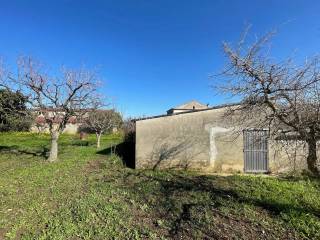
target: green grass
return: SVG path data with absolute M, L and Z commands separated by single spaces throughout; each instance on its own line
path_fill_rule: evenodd
M 194 172 L 172 171 L 151 171 L 135 170 L 124 167 L 120 158 L 113 154 L 102 154 L 109 151 L 96 152 L 94 136 L 89 136 L 87 140 L 81 141 L 75 136 L 63 135 L 60 140 L 59 162 L 49 164 L 44 160 L 48 150 L 49 136 L 29 133 L 5 133 L 0 136 L 0 239 L 128 239 L 241 239 L 320 239 L 320 180 L 308 178 L 283 178 L 235 175 L 231 176 L 200 175 Z M 103 149 L 122 141 L 120 136 L 110 135 L 102 138 Z

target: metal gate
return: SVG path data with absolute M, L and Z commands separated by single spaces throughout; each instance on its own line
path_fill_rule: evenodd
M 269 167 L 268 164 L 268 137 L 269 131 L 266 129 L 244 129 L 243 132 L 244 150 L 243 148 L 244 156 L 244 172 L 253 173 L 259 173 L 268 172 Z

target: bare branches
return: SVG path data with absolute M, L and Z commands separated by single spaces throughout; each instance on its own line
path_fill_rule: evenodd
M 71 118 L 75 118 L 78 120 L 87 113 L 101 104 L 101 96 L 96 92 L 99 85 L 99 80 L 95 71 L 90 71 L 83 68 L 76 70 L 63 68 L 60 73 L 52 74 L 48 74 L 40 63 L 29 57 L 22 56 L 18 58 L 17 65 L 17 73 L 10 72 L 5 69 L 2 61 L 0 61 L 0 87 L 9 89 L 20 93 L 27 98 L 28 105 L 42 115 L 43 119 L 42 124 L 48 125 L 52 142 L 49 160 L 54 161 L 57 159 L 58 147 L 57 143 L 59 136 L 63 131 Z
M 229 80 L 214 86 L 217 90 L 223 93 L 227 93 L 242 99 L 241 105 L 236 109 L 234 108 L 228 111 L 229 116 L 236 117 L 244 125 L 249 122 L 262 127 L 271 126 L 271 134 L 288 133 L 295 132 L 303 140 L 314 145 L 314 139 L 320 139 L 320 78 L 320 56 L 316 56 L 299 65 L 293 65 L 293 58 L 289 58 L 284 61 L 277 62 L 270 57 L 270 51 L 266 46 L 271 40 L 276 32 L 270 32 L 255 41 L 251 44 L 247 44 L 246 37 L 249 29 L 246 29 L 238 44 L 234 47 L 227 43 L 223 43 L 223 49 L 228 61 L 228 63 L 222 73 L 223 76 L 228 78 Z M 312 172 L 316 172 L 314 167 Z
M 8 72 L 4 65 L 4 63 L 2 59 L 0 59 L 0 87 L 2 88 L 6 88 L 6 89 L 10 88 L 8 86 Z
M 92 130 L 98 134 L 102 134 L 103 133 L 112 131 L 113 128 L 117 128 L 121 125 L 122 121 L 122 117 L 121 116 L 117 111 L 113 109 L 107 110 L 102 110 L 96 109 L 89 113 L 87 117 L 85 119 L 85 126 Z
M 96 109 L 92 111 L 84 118 L 85 122 L 84 127 L 87 128 L 95 133 L 97 138 L 97 148 L 101 147 L 100 146 L 100 138 L 103 133 L 105 133 L 113 131 L 113 129 L 117 128 L 118 129 L 122 123 L 122 117 L 115 109 L 105 110 Z
M 63 68 L 62 70 L 62 74 L 54 77 L 50 77 L 45 73 L 41 67 L 41 65 L 29 57 L 21 57 L 18 61 L 18 76 L 11 80 L 19 87 L 20 91 L 24 91 L 28 96 L 29 102 L 33 108 L 37 109 L 41 112 L 45 112 L 44 116 L 51 129 L 53 129 L 52 125 L 56 124 L 57 126 L 55 130 L 62 132 L 71 116 L 81 116 L 97 102 L 99 97 L 97 93 L 98 78 L 95 72 L 89 71 L 84 69 L 74 70 Z

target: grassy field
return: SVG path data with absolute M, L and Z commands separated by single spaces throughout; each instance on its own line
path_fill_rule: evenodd
M 277 178 L 261 176 L 214 176 L 200 175 L 192 172 L 172 171 L 139 171 L 124 167 L 121 159 L 107 150 L 96 151 L 93 135 L 86 141 L 80 141 L 75 137 L 66 135 L 61 137 L 59 161 L 55 163 L 49 163 L 45 161 L 49 139 L 47 135 L 24 133 L 8 133 L 0 135 L 0 239 L 320 239 L 320 180 L 306 178 Z M 104 150 L 121 141 L 120 136 L 105 136 L 102 141 Z

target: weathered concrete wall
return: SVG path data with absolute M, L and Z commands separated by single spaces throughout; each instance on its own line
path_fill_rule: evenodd
M 231 136 L 232 128 L 226 122 L 222 121 L 222 117 L 224 109 L 214 109 L 212 110 L 188 113 L 159 118 L 137 121 L 136 124 L 136 167 L 139 168 L 172 168 L 176 167 L 187 168 L 200 168 L 215 171 L 222 171 L 235 170 L 240 171 L 243 169 L 242 148 L 242 142 L 239 138 L 235 140 L 233 135 Z
M 306 160 L 307 156 L 307 147 L 305 142 L 301 141 L 287 141 L 281 140 L 275 141 L 277 140 L 270 140 L 269 155 L 271 170 L 274 172 L 282 172 L 299 171 L 307 168 L 307 164 Z M 320 148 L 318 148 L 318 157 L 320 153 Z
M 236 136 L 235 127 L 241 129 L 241 126 L 235 126 L 228 122 L 223 118 L 224 108 L 203 111 L 187 113 L 157 118 L 136 121 L 136 168 L 195 168 L 215 172 L 228 172 L 243 171 L 244 164 L 243 153 L 243 138 L 242 134 Z M 305 152 L 301 146 L 297 148 L 290 143 L 286 148 L 282 142 L 269 140 L 269 164 L 270 170 L 274 172 L 291 170 L 305 167 Z

